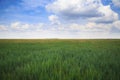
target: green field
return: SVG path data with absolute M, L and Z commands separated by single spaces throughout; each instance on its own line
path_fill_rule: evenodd
M 59 40 L 56 39 L 52 40 L 0 40 L 0 80 L 120 80 L 120 40 Z

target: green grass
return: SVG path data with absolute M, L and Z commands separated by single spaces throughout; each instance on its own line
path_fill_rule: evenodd
M 55 39 L 57 40 L 0 40 L 0 80 L 120 80 L 120 40 L 59 40 Z

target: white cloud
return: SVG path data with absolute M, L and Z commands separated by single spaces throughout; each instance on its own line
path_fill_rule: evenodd
M 120 0 L 112 0 L 113 4 L 117 7 L 120 7 Z
M 107 33 L 111 31 L 112 27 L 114 27 L 120 30 L 120 20 L 117 21 L 116 21 L 113 23 L 105 24 L 107 23 L 102 23 L 88 22 L 84 24 L 74 23 L 64 24 L 60 24 L 56 26 L 57 25 L 53 25 L 42 23 L 30 24 L 26 23 L 22 24 L 24 23 L 17 22 L 11 23 L 11 29 L 23 31 L 37 31 L 44 32 L 48 31 L 46 32 L 51 31 L 55 32 L 54 31 L 56 32 L 59 31 L 64 31 L 69 32 L 71 33 L 75 31 L 78 32 L 94 32 L 92 33 L 97 32 L 102 32 L 100 33 L 104 32 Z M 0 29 L 4 29 L 5 30 L 4 28 L 7 26 L 2 25 L 1 27 L 0 25 Z
M 115 21 L 118 20 L 118 14 L 112 11 L 110 7 L 111 6 L 103 6 L 101 2 L 101 0 L 58 0 L 54 1 L 54 2 L 47 5 L 46 8 L 47 10 L 52 12 L 59 16 L 68 20 L 72 19 L 87 18 L 89 20 L 100 23 L 110 23 Z
M 88 22 L 90 23 L 87 23 L 83 25 L 74 23 L 70 25 L 70 29 L 73 30 L 75 30 L 85 32 L 94 32 L 92 33 L 97 32 L 109 32 L 112 26 L 111 24 L 106 24 L 100 23 L 102 24 L 97 24 L 93 22 Z
M 15 23 L 11 23 L 11 27 L 12 29 L 21 30 L 25 30 L 29 28 L 30 26 L 30 24 L 24 24 L 20 22 L 13 22 Z
M 48 17 L 51 22 L 51 24 L 56 25 L 56 24 L 59 25 L 60 23 L 58 16 L 54 15 L 51 15 Z
M 46 7 L 48 10 L 61 15 L 68 16 L 79 17 L 80 16 L 85 17 L 102 16 L 96 9 L 99 7 L 99 2 L 98 4 L 99 0 L 69 0 L 71 1 L 67 0 L 56 0 L 56 1 L 52 3 L 47 5 Z M 93 13 L 90 13 L 91 12 Z
M 95 17 L 88 19 L 91 21 L 93 21 L 99 23 L 111 23 L 118 20 L 119 18 L 118 19 L 118 14 L 111 10 L 110 7 L 111 6 L 102 6 L 98 8 L 98 11 L 101 12 L 104 16 L 99 17 Z
M 43 23 L 37 23 L 33 24 L 27 23 L 17 22 L 13 22 L 12 24 L 11 22 L 11 26 L 10 24 L 11 29 L 21 31 L 38 31 L 44 28 L 44 26 L 47 26 Z
M 33 27 L 36 31 L 43 31 L 43 29 L 45 25 L 44 23 L 37 23 L 39 24 L 34 24 Z
M 120 20 L 119 20 L 117 21 L 116 21 L 112 23 L 107 24 L 105 23 L 98 23 L 100 24 L 93 22 L 89 22 L 85 24 L 81 25 L 82 24 L 73 23 L 69 25 L 69 30 L 75 30 L 77 32 L 78 31 L 79 32 L 92 33 L 96 32 L 105 33 L 110 33 L 112 31 L 118 33 L 120 32 Z M 118 32 L 117 32 L 113 29 L 117 29 Z
M 0 25 L 0 31 L 6 31 L 7 30 L 6 26 L 2 25 Z
M 118 21 L 117 21 L 113 23 L 113 27 L 115 27 L 120 30 L 120 20 Z
M 120 21 L 115 21 L 115 22 L 110 24 L 100 23 L 99 24 L 94 22 L 89 22 L 85 24 L 72 23 L 68 24 L 61 24 L 56 27 L 54 27 L 56 25 L 51 26 L 53 27 L 46 28 L 45 27 L 46 24 L 43 23 L 30 24 L 26 23 L 22 24 L 24 23 L 16 22 L 10 24 L 12 25 L 10 25 L 13 30 L 8 31 L 4 32 L 6 33 L 0 32 L 0 38 L 120 38 L 119 35 L 119 33 L 110 33 L 110 32 L 113 26 L 114 27 L 115 27 L 119 29 L 120 30 L 119 24 L 120 26 Z M 22 32 L 17 32 L 16 34 L 16 30 L 22 30 Z M 30 25 L 30 27 L 25 27 L 24 25 Z M 6 27 L 5 25 L 2 26 Z M 25 28 L 24 30 L 23 25 Z M 47 24 L 47 25 L 51 25 L 49 24 Z M 21 27 L 22 25 L 22 29 Z M 33 30 L 30 30 L 31 29 Z

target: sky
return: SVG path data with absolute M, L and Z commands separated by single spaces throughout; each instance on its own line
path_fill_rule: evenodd
M 0 0 L 0 38 L 3 39 L 10 39 L 14 38 L 19 39 L 26 39 L 30 38 L 32 39 L 54 38 L 63 38 L 68 39 L 66 38 L 75 39 L 81 39 L 88 38 L 86 39 L 98 38 L 102 39 L 103 38 L 115 38 L 120 39 L 120 0 Z

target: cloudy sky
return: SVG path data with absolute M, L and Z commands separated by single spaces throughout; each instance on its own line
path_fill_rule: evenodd
M 120 0 L 0 0 L 0 38 L 120 38 Z

